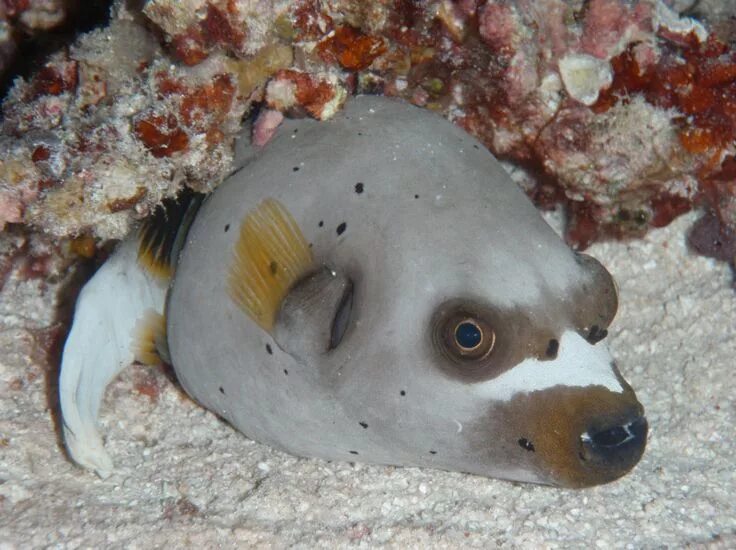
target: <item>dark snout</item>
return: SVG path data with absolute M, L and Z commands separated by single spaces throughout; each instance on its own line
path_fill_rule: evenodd
M 644 416 L 637 416 L 627 422 L 610 425 L 595 425 L 588 428 L 580 437 L 580 445 L 581 451 L 579 456 L 585 468 L 595 473 L 601 483 L 612 481 L 620 477 L 630 470 L 642 457 L 646 444 L 648 429 L 648 424 Z
M 573 488 L 589 487 L 614 481 L 629 472 L 640 460 L 645 450 L 648 428 L 643 409 L 630 386 L 623 381 L 623 391 L 615 392 L 601 386 L 581 387 L 557 387 L 520 396 L 512 404 L 508 413 L 515 423 L 520 437 L 530 444 L 525 446 L 519 445 L 522 459 L 535 462 L 539 478 L 549 484 Z

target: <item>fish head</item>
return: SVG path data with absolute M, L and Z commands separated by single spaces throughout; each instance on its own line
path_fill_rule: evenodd
M 168 340 L 178 378 L 193 397 L 253 438 L 301 456 L 397 465 L 431 467 L 515 480 L 574 487 L 589 486 L 613 480 L 632 468 L 644 450 L 647 428 L 641 405 L 619 372 L 603 341 L 617 308 L 617 292 L 611 276 L 595 259 L 573 252 L 542 219 L 536 209 L 495 158 L 477 140 L 436 115 L 391 99 L 364 96 L 353 100 L 330 122 L 286 121 L 271 143 L 245 163 L 202 205 L 179 261 L 169 300 Z
M 450 224 L 435 216 L 432 223 L 411 222 L 412 236 L 402 235 L 400 241 L 413 243 L 397 254 L 376 252 L 368 271 L 384 275 L 379 279 L 357 268 L 350 274 L 354 281 L 353 318 L 342 343 L 325 363 L 347 415 L 375 427 L 384 456 L 403 456 L 401 462 L 515 480 L 570 487 L 585 487 L 613 481 L 628 472 L 643 456 L 648 427 L 639 401 L 620 373 L 604 341 L 617 309 L 617 289 L 609 272 L 594 258 L 570 250 L 550 231 L 529 231 L 504 240 L 496 223 L 464 227 L 458 220 L 478 218 L 473 206 L 466 216 L 457 216 L 458 202 Z

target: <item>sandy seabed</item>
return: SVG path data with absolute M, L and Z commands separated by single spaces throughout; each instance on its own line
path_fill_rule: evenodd
M 247 439 L 191 401 L 161 372 L 133 366 L 109 387 L 102 409 L 101 428 L 118 471 L 104 481 L 68 462 L 60 442 L 49 391 L 53 389 L 34 343 L 33 331 L 50 325 L 54 318 L 53 284 L 11 278 L 0 295 L 0 548 L 181 548 L 386 546 L 393 547 L 557 547 L 650 548 L 693 546 L 736 547 L 736 403 L 733 390 L 736 349 L 736 300 L 728 267 L 687 252 L 682 234 L 693 219 L 691 214 L 637 242 L 597 244 L 590 251 L 615 275 L 620 287 L 620 309 L 608 341 L 623 373 L 637 391 L 650 423 L 650 438 L 644 458 L 631 474 L 610 485 L 578 491 L 517 484 L 442 471 L 370 466 L 295 458 Z M 141 382 L 161 388 L 156 398 L 140 392 Z

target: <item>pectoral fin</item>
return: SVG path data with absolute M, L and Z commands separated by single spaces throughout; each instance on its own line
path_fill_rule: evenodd
M 336 270 L 317 263 L 298 225 L 283 205 L 274 199 L 266 199 L 244 219 L 235 248 L 228 280 L 230 296 L 251 319 L 271 334 L 280 348 L 297 357 L 305 359 L 316 354 L 326 353 L 337 346 L 345 333 L 352 304 L 352 283 L 345 275 Z
M 297 223 L 281 203 L 273 199 L 266 199 L 243 220 L 228 277 L 228 286 L 231 297 L 250 318 L 265 330 L 271 331 L 284 298 L 295 283 L 315 269 L 312 253 Z

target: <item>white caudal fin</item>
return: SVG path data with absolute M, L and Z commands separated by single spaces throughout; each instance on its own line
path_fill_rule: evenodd
M 64 347 L 59 387 L 65 445 L 71 458 L 82 467 L 93 470 L 104 479 L 114 470 L 112 460 L 104 448 L 97 424 L 99 408 L 107 385 L 125 368 L 133 362 L 136 350 L 134 340 L 138 323 L 151 310 L 163 313 L 168 281 L 142 267 L 138 260 L 138 242 L 134 237 L 124 241 L 81 291 L 77 301 L 72 327 Z

